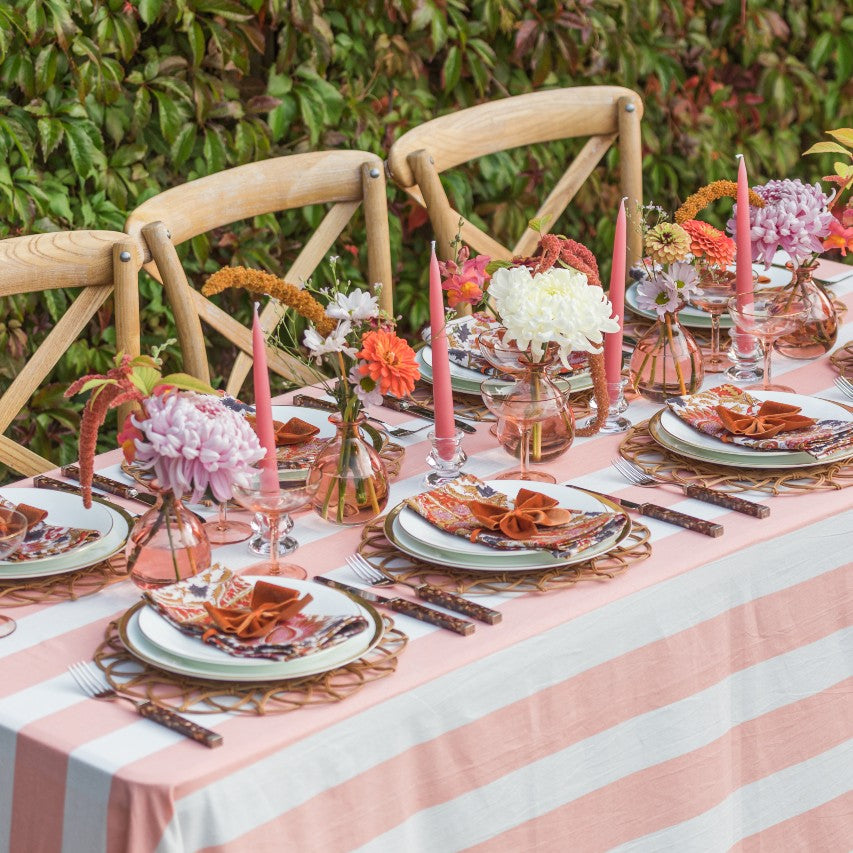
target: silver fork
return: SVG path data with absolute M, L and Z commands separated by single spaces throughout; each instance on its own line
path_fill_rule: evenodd
M 387 575 L 367 562 L 360 554 L 345 557 L 347 564 L 360 579 L 371 586 L 385 587 L 400 584 L 412 588 L 419 599 L 433 603 L 453 611 L 461 613 L 488 624 L 496 624 L 502 620 L 502 614 L 498 611 L 470 601 L 461 596 L 448 592 L 427 583 L 415 583 Z
M 850 399 L 853 399 L 853 383 L 844 376 L 838 376 L 835 380 L 835 384 L 838 390 L 845 396 Z
M 768 506 L 725 493 L 696 484 L 685 485 L 674 483 L 652 476 L 628 460 L 621 457 L 616 457 L 611 460 L 611 465 L 627 480 L 634 485 L 645 487 L 655 487 L 663 485 L 673 485 L 681 489 L 686 496 L 700 500 L 758 518 L 766 518 L 771 513 Z
M 178 732 L 210 748 L 221 746 L 223 742 L 222 735 L 198 725 L 168 709 L 148 701 L 138 700 L 121 694 L 107 685 L 91 663 L 78 662 L 69 666 L 68 670 L 81 691 L 91 698 L 109 700 L 122 699 L 133 703 L 140 715 L 170 729 Z
M 412 428 L 394 427 L 386 422 L 372 415 L 368 415 L 367 419 L 378 424 L 393 437 L 406 437 L 417 433 L 434 425 L 429 422 L 417 428 Z

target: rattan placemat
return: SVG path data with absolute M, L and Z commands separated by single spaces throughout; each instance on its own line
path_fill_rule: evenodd
M 727 492 L 756 491 L 777 495 L 842 489 L 853 485 L 853 459 L 833 463 L 793 469 L 765 469 L 737 468 L 698 461 L 681 456 L 658 444 L 648 431 L 648 420 L 631 428 L 620 445 L 619 453 L 650 475 L 668 483 L 682 485 L 697 484 Z
M 830 355 L 830 361 L 842 376 L 853 379 L 853 341 L 840 348 Z
M 160 670 L 137 659 L 122 645 L 117 622 L 109 622 L 103 641 L 95 652 L 94 659 L 111 686 L 125 696 L 140 700 L 148 700 L 177 711 L 208 714 L 225 712 L 258 716 L 286 713 L 301 708 L 336 703 L 348 698 L 368 684 L 394 674 L 399 658 L 408 641 L 408 636 L 395 627 L 391 618 L 383 617 L 383 634 L 378 644 L 357 660 L 325 673 L 293 679 L 252 683 L 224 682 L 184 676 Z
M 581 581 L 606 581 L 625 571 L 632 565 L 649 557 L 652 551 L 648 528 L 633 520 L 630 533 L 615 550 L 587 562 L 542 571 L 491 573 L 458 570 L 429 563 L 402 553 L 384 535 L 384 517 L 373 521 L 364 527 L 358 553 L 374 566 L 392 573 L 402 580 L 431 584 L 447 591 L 482 594 L 512 591 L 519 592 L 546 592 L 570 587 Z
M 16 607 L 73 600 L 96 593 L 110 584 L 127 577 L 124 553 L 120 553 L 107 560 L 90 567 L 67 573 L 38 578 L 14 580 L 0 580 L 0 607 Z

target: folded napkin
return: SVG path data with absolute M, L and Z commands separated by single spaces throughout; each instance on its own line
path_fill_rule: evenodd
M 275 441 L 277 447 L 284 446 L 299 445 L 308 441 L 319 433 L 319 428 L 297 417 L 292 417 L 285 423 L 278 421 L 273 422 Z M 247 415 L 246 418 L 254 429 L 256 420 L 255 415 Z
M 254 583 L 239 576 L 223 566 L 216 564 L 197 575 L 180 582 L 145 593 L 145 598 L 167 621 L 183 633 L 193 636 L 234 656 L 278 660 L 283 661 L 303 657 L 334 646 L 367 629 L 369 623 L 362 617 L 306 614 L 299 611 L 312 600 L 310 595 L 300 598 L 297 591 L 264 581 Z
M 547 551 L 559 558 L 568 558 L 618 534 L 627 522 L 624 515 L 610 512 L 587 512 L 557 508 L 557 501 L 527 489 L 521 489 L 514 501 L 471 475 L 463 475 L 450 483 L 406 500 L 408 506 L 441 530 L 498 550 L 513 550 L 530 549 Z
M 761 401 L 739 388 L 726 384 L 692 395 L 667 399 L 667 405 L 674 414 L 694 428 L 724 442 L 763 451 L 785 451 L 804 452 L 819 459 L 853 445 L 853 420 L 829 419 L 814 420 L 800 414 L 800 408 L 776 401 Z
M 41 509 L 27 504 L 15 504 L 0 497 L 0 506 L 21 512 L 28 519 L 27 534 L 19 549 L 5 558 L 3 562 L 24 562 L 62 554 L 100 538 L 102 534 L 97 530 L 51 525 L 43 522 L 49 513 Z

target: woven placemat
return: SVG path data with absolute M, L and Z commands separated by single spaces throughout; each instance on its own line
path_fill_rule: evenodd
M 840 348 L 830 355 L 830 361 L 835 368 L 842 375 L 853 380 L 853 341 Z
M 399 657 L 408 642 L 408 636 L 395 627 L 391 618 L 383 617 L 383 633 L 379 643 L 359 659 L 326 673 L 285 680 L 251 683 L 224 682 L 184 676 L 160 670 L 137 659 L 123 645 L 119 635 L 118 622 L 111 622 L 107 627 L 104 640 L 95 652 L 94 660 L 111 686 L 125 696 L 140 700 L 149 700 L 177 711 L 206 714 L 226 712 L 254 716 L 286 713 L 300 708 L 337 703 L 351 696 L 368 684 L 393 674 L 396 670 Z
M 384 517 L 375 520 L 364 527 L 358 552 L 375 567 L 392 573 L 404 581 L 428 583 L 450 592 L 484 594 L 513 591 L 518 592 L 545 592 L 568 588 L 581 581 L 606 581 L 622 573 L 632 565 L 649 557 L 652 551 L 648 529 L 642 524 L 633 521 L 631 531 L 617 548 L 590 561 L 552 569 L 497 573 L 477 572 L 453 569 L 429 563 L 402 553 L 384 536 Z
M 107 560 L 90 567 L 76 571 L 47 577 L 13 580 L 0 580 L 0 607 L 18 607 L 36 604 L 51 603 L 78 599 L 95 593 L 115 582 L 127 578 L 127 572 L 124 554 L 120 553 Z
M 682 485 L 697 484 L 727 492 L 758 491 L 774 495 L 799 494 L 816 491 L 839 490 L 853 485 L 853 458 L 845 461 L 794 469 L 760 469 L 728 467 L 718 464 L 704 462 L 681 456 L 658 444 L 649 432 L 647 420 L 629 429 L 619 448 L 620 455 L 632 462 L 648 474 L 666 483 Z

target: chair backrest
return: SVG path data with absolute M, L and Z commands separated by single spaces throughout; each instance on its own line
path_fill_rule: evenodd
M 364 206 L 369 284 L 381 283 L 381 306 L 391 313 L 393 300 L 385 175 L 381 158 L 363 151 L 330 151 L 291 155 L 240 166 L 174 187 L 148 200 L 131 213 L 125 226 L 126 232 L 140 241 L 147 260 L 153 259 L 156 269 L 145 268 L 162 282 L 174 314 L 186 372 L 209 382 L 210 374 L 201 322 L 207 323 L 240 349 L 226 386 L 227 393 L 237 395 L 251 367 L 251 332 L 190 285 L 174 247 L 202 233 L 246 218 L 313 205 L 332 205 L 283 278 L 295 284 L 306 281 L 325 257 L 360 205 Z M 268 366 L 292 382 L 315 382 L 317 376 L 296 360 L 276 348 L 268 347 Z M 265 332 L 274 328 L 285 311 L 279 303 L 271 299 L 260 316 Z
M 116 337 L 116 350 L 135 356 L 140 352 L 139 308 L 137 282 L 141 256 L 132 240 L 122 233 L 107 231 L 72 231 L 48 233 L 0 240 L 0 297 L 59 289 L 80 289 L 80 293 L 56 323 L 0 398 L 0 462 L 27 477 L 53 469 L 57 465 L 5 435 L 6 431 L 61 358 L 109 296 L 114 293 Z
M 612 86 L 588 86 L 541 91 L 485 103 L 428 121 L 404 134 L 391 147 L 387 162 L 390 178 L 428 211 L 437 243 L 437 252 L 444 260 L 452 257 L 451 245 L 462 219 L 461 238 L 472 248 L 495 259 L 508 259 L 515 255 L 530 255 L 537 245 L 539 234 L 528 227 L 511 249 L 499 243 L 452 208 L 440 180 L 440 174 L 463 163 L 504 150 L 575 137 L 590 137 L 542 204 L 535 217 L 554 224 L 613 143 L 619 149 L 621 194 L 628 197 L 627 209 L 633 211 L 642 198 L 640 123 L 643 111 L 642 99 L 630 89 Z M 629 265 L 640 257 L 641 236 L 638 228 L 629 228 Z

